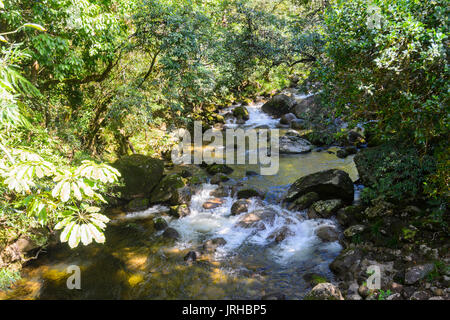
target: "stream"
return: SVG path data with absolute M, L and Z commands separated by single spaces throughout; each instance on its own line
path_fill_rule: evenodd
M 328 265 L 342 249 L 338 242 L 322 242 L 315 234 L 315 230 L 322 225 L 337 225 L 335 220 L 307 219 L 305 211 L 293 212 L 281 207 L 280 200 L 294 181 L 303 176 L 327 169 L 335 168 L 347 171 L 354 182 L 358 179 L 352 156 L 340 160 L 333 152 L 338 149 L 333 147 L 327 150 L 314 150 L 310 153 L 293 155 L 280 155 L 278 174 L 272 176 L 254 175 L 248 176 L 247 171 L 258 171 L 258 165 L 230 165 L 235 171 L 230 175 L 231 183 L 241 183 L 245 186 L 256 187 L 266 192 L 264 201 L 253 197 L 248 211 L 261 210 L 271 210 L 276 212 L 275 218 L 264 222 L 257 227 L 244 228 L 237 223 L 244 213 L 232 217 L 229 210 L 236 199 L 229 194 L 223 198 L 223 204 L 215 209 L 204 209 L 203 204 L 211 198 L 210 193 L 219 186 L 206 183 L 200 186 L 193 195 L 190 205 L 191 214 L 176 220 L 165 214 L 167 207 L 157 205 L 141 212 L 127 213 L 115 208 L 106 213 L 113 218 L 106 230 L 106 241 L 104 245 L 95 244 L 70 250 L 66 244 L 53 244 L 35 260 L 25 266 L 22 273 L 23 277 L 12 290 L 0 294 L 0 299 L 204 299 L 261 299 L 264 295 L 281 294 L 288 299 L 302 299 L 310 287 L 304 276 L 313 272 L 333 281 Z M 261 111 L 262 102 L 248 105 L 250 119 L 241 127 L 253 128 L 263 125 L 273 128 L 280 122 Z M 189 251 L 195 250 L 207 240 L 220 237 L 226 239 L 226 244 L 210 254 L 201 255 L 195 262 L 187 262 L 183 259 Z M 154 230 L 152 218 L 162 216 L 182 236 L 176 243 L 160 237 L 162 232 Z M 81 271 L 81 289 L 69 290 L 65 284 L 68 277 L 67 266 L 78 265 Z M 277 244 L 271 235 L 284 227 L 287 233 L 286 238 Z M 228 121 L 226 126 L 233 127 L 239 126 Z M 355 198 L 358 198 L 358 189 L 355 185 Z

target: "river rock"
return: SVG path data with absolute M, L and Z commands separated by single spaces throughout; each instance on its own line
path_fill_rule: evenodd
M 273 209 L 267 208 L 268 209 L 263 209 L 250 212 L 244 215 L 238 222 L 238 226 L 244 228 L 256 228 L 259 230 L 264 230 L 265 228 L 264 222 L 273 223 L 274 219 L 275 219 L 276 213 Z
M 149 199 L 145 198 L 138 198 L 131 200 L 127 205 L 127 211 L 132 212 L 137 211 L 141 211 L 147 209 L 149 206 Z
M 220 184 L 221 182 L 225 182 L 229 180 L 229 177 L 225 174 L 221 173 L 217 173 L 211 178 L 210 183 L 213 184 Z
M 305 98 L 301 100 L 297 100 L 294 105 L 293 108 L 293 112 L 296 116 L 298 118 L 302 118 L 313 117 L 317 115 L 322 115 L 326 114 L 326 109 L 323 108 L 319 101 L 319 98 L 313 95 Z
M 420 280 L 424 278 L 434 269 L 434 265 L 430 263 L 429 264 L 425 264 L 411 267 L 406 270 L 405 275 L 405 283 L 409 285 L 414 284 Z
M 290 126 L 292 129 L 299 130 L 306 130 L 308 128 L 308 124 L 305 120 L 301 119 L 295 119 L 290 122 Z
M 321 283 L 317 285 L 305 296 L 304 300 L 308 300 L 345 300 L 344 299 L 338 287 L 330 283 Z
M 311 206 L 308 211 L 308 217 L 311 219 L 323 218 L 327 219 L 331 217 L 335 213 L 343 206 L 343 204 L 342 200 L 338 199 L 331 199 L 329 200 L 320 200 L 314 203 Z
M 249 120 L 249 113 L 246 107 L 244 106 L 239 106 L 233 109 L 233 114 L 236 119 L 240 119 L 245 121 Z
M 360 262 L 363 256 L 362 250 L 358 249 L 348 249 L 341 252 L 336 258 L 329 266 L 330 270 L 336 275 L 340 278 L 344 280 L 349 280 L 354 278 L 355 274 L 359 267 Z
M 120 193 L 120 197 L 127 200 L 131 200 L 135 198 L 149 196 L 151 193 L 159 183 L 163 175 L 164 167 L 163 161 L 161 160 L 138 154 L 134 154 L 130 156 L 125 156 L 117 160 L 113 165 L 121 174 L 120 180 L 125 184 L 115 189 Z
M 155 230 L 159 230 L 158 231 L 166 229 L 168 226 L 168 224 L 165 219 L 161 218 L 157 218 L 153 220 Z
M 269 240 L 273 240 L 277 243 L 280 243 L 288 237 L 294 235 L 294 233 L 286 226 L 284 226 L 280 228 L 271 233 L 268 237 Z
M 292 135 L 286 135 L 279 138 L 279 153 L 282 154 L 301 154 L 310 152 L 312 150 L 312 146 L 310 142 L 300 137 Z
M 224 202 L 224 200 L 219 198 L 213 198 L 215 199 L 211 199 L 205 202 L 202 206 L 205 209 L 214 209 L 221 206 Z
M 322 200 L 335 199 L 341 199 L 345 202 L 350 203 L 354 200 L 354 190 L 353 183 L 348 174 L 342 170 L 334 169 L 323 171 L 308 175 L 301 178 L 294 182 L 289 189 L 285 199 L 287 202 L 292 202 L 301 196 L 311 192 L 316 192 Z
M 312 204 L 320 199 L 319 195 L 315 192 L 310 192 L 306 194 L 301 196 L 288 206 L 289 211 L 290 210 L 296 210 L 300 211 L 309 208 Z
M 190 214 L 190 210 L 188 205 L 184 204 L 179 205 L 171 206 L 168 214 L 176 218 L 182 218 L 189 215 Z
M 233 204 L 231 208 L 231 215 L 238 215 L 244 212 L 248 212 L 248 208 L 251 202 L 250 200 L 246 199 L 240 199 L 233 203 Z
M 327 242 L 332 242 L 337 241 L 339 236 L 338 233 L 337 229 L 333 226 L 325 225 L 326 226 L 321 226 L 316 230 L 316 234 L 322 241 Z
M 220 173 L 226 174 L 227 175 L 232 173 L 233 171 L 233 169 L 225 164 L 213 164 L 207 166 L 206 170 L 210 175 L 214 175 Z
M 203 250 L 208 251 L 206 252 L 211 252 L 215 251 L 218 247 L 226 245 L 227 241 L 223 238 L 221 237 L 217 237 L 219 238 L 214 238 L 206 241 L 203 245 Z
M 174 240 L 178 240 L 180 237 L 180 235 L 177 230 L 176 230 L 172 228 L 167 228 L 162 235 L 165 238 Z
M 288 114 L 284 114 L 280 119 L 280 123 L 282 124 L 289 125 L 292 121 L 297 119 L 297 117 L 292 113 L 286 113 Z
M 248 199 L 253 197 L 264 198 L 264 193 L 261 191 L 257 189 L 253 188 L 242 188 L 236 192 L 236 195 L 238 199 Z
M 270 293 L 265 295 L 260 299 L 263 300 L 286 300 L 286 296 L 283 293 L 277 292 L 273 293 Z
M 353 225 L 345 230 L 344 233 L 343 233 L 346 238 L 350 238 L 356 235 L 361 233 L 365 230 L 365 226 L 363 225 Z
M 188 262 L 192 262 L 196 261 L 197 257 L 197 255 L 195 251 L 189 251 L 184 258 L 184 261 Z
M 295 103 L 295 99 L 286 95 L 282 94 L 274 96 L 271 100 L 270 100 L 263 105 L 262 108 L 263 111 L 269 114 L 279 117 L 284 114 L 291 112 L 292 109 Z
M 337 151 L 336 156 L 339 158 L 345 158 L 350 155 L 358 153 L 357 152 L 357 148 L 355 147 L 346 147 Z
M 353 224 L 355 224 L 361 221 L 362 219 L 363 211 L 363 207 L 356 205 L 351 205 L 353 206 L 349 206 L 339 209 L 336 215 L 336 218 L 340 225 L 347 227 Z
M 164 177 L 152 193 L 150 200 L 151 203 L 167 203 L 171 205 L 175 205 L 179 204 L 188 203 L 191 198 L 191 191 L 189 187 L 186 187 L 186 181 L 181 175 L 177 174 L 171 174 Z
M 227 197 L 229 194 L 231 188 L 228 186 L 224 185 L 220 185 L 218 188 L 210 192 L 210 196 L 216 197 L 219 198 Z

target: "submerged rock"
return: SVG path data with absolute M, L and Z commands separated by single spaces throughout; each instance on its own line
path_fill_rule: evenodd
M 120 192 L 120 197 L 127 200 L 131 200 L 135 198 L 149 196 L 153 190 L 159 183 L 163 175 L 164 167 L 164 161 L 139 154 L 135 154 L 130 156 L 125 156 L 117 160 L 113 165 L 121 174 L 121 180 L 125 186 L 117 187 L 117 191 Z
M 345 300 L 344 299 L 338 287 L 337 287 L 330 283 L 321 283 L 317 285 L 305 296 L 304 300 L 308 300 Z
M 276 230 L 268 236 L 269 241 L 270 240 L 274 240 L 276 243 L 280 243 L 288 237 L 293 235 L 293 232 L 286 226 L 284 226 Z
M 149 199 L 145 198 L 138 198 L 130 201 L 127 205 L 127 209 L 129 212 L 140 211 L 147 209 L 149 206 Z
M 176 230 L 172 228 L 167 228 L 162 235 L 165 238 L 174 240 L 178 240 L 180 237 L 180 235 L 177 230 Z
M 286 296 L 282 293 L 278 292 L 273 292 L 275 293 L 270 293 L 265 295 L 260 299 L 262 300 L 286 300 Z
M 218 247 L 226 245 L 227 241 L 223 238 L 221 237 L 217 237 L 219 238 L 214 238 L 206 241 L 203 245 L 203 250 L 208 251 L 206 252 L 211 252 L 215 251 Z
M 354 190 L 353 183 L 348 174 L 342 170 L 334 169 L 323 171 L 308 175 L 299 179 L 291 185 L 285 198 L 286 201 L 291 202 L 304 195 L 310 192 L 316 192 L 322 200 L 335 199 L 341 199 L 350 204 L 354 198 Z

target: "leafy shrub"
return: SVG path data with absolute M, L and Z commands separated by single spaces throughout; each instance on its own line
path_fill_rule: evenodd
M 359 153 L 354 159 L 365 187 L 362 192 L 362 200 L 367 203 L 371 200 L 378 197 L 382 197 L 388 200 L 397 201 L 410 198 L 414 199 L 419 198 L 423 195 L 423 190 L 424 184 L 428 175 L 435 171 L 435 160 L 430 156 L 420 157 L 417 150 L 413 148 L 406 148 L 391 144 L 387 144 L 375 148 L 367 149 Z

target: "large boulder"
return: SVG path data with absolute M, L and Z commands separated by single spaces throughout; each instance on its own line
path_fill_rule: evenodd
M 136 154 L 129 156 L 125 156 L 117 160 L 113 165 L 121 174 L 121 180 L 124 185 L 116 189 L 120 193 L 120 197 L 127 200 L 131 200 L 135 198 L 142 198 L 150 195 L 150 194 L 158 184 L 163 176 L 164 164 L 162 160 L 161 160 L 138 154 Z
M 337 287 L 330 283 L 321 283 L 317 285 L 305 296 L 305 300 L 344 300 L 344 299 L 338 287 Z
M 320 226 L 315 232 L 318 237 L 323 241 L 326 242 L 330 242 L 337 241 L 339 237 L 339 235 L 337 229 L 333 226 L 327 225 L 323 225 L 325 226 Z
M 346 172 L 336 169 L 330 169 L 305 176 L 299 179 L 291 185 L 285 198 L 286 201 L 291 202 L 304 195 L 310 192 L 316 192 L 322 200 L 335 199 L 341 199 L 350 204 L 354 199 L 354 188 L 352 180 Z
M 282 116 L 284 114 L 290 113 L 295 103 L 295 99 L 286 95 L 282 94 L 281 94 L 274 97 L 262 106 L 262 110 L 267 113 L 278 117 Z

